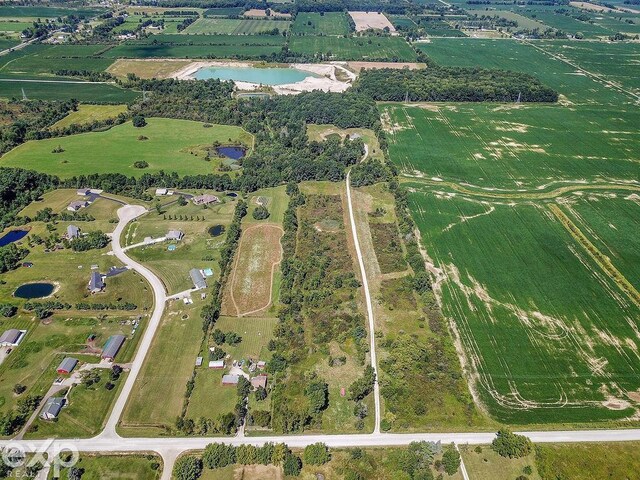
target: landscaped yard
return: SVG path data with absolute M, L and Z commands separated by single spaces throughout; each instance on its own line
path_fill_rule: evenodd
M 181 175 L 214 173 L 217 162 L 204 160 L 208 150 L 214 142 L 227 143 L 241 142 L 250 148 L 253 144 L 253 137 L 237 126 L 216 125 L 205 129 L 202 123 L 183 120 L 153 118 L 147 120 L 148 125 L 142 128 L 136 128 L 129 122 L 114 127 L 104 132 L 95 132 L 28 142 L 19 146 L 2 157 L 0 166 L 28 168 L 47 173 L 55 174 L 63 178 L 92 173 L 122 173 L 138 177 L 145 173 L 156 173 L 162 170 L 166 172 L 176 172 Z M 135 161 L 146 161 L 149 166 L 142 169 L 133 167 Z M 61 147 L 62 153 L 52 153 L 57 147 Z

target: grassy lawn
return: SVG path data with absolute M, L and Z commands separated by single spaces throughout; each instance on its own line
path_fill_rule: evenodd
M 0 162 L 0 166 L 28 168 L 47 173 L 55 174 L 63 178 L 92 173 L 117 172 L 135 176 L 160 171 L 176 171 L 179 175 L 214 173 L 216 162 L 205 161 L 206 151 L 216 140 L 222 143 L 239 141 L 250 147 L 253 143 L 253 137 L 239 127 L 216 125 L 210 128 L 204 128 L 202 123 L 183 120 L 152 118 L 147 120 L 148 125 L 142 128 L 136 128 L 129 122 L 114 127 L 104 132 L 94 132 L 44 140 L 30 141 L 21 145 L 5 155 Z M 133 166 L 134 161 L 147 161 L 150 167 L 143 169 L 138 169 Z M 60 145 L 65 151 L 57 154 L 51 151 Z M 84 161 L 88 156 L 92 158 L 91 164 Z M 148 139 L 139 139 L 141 135 Z
M 155 436 L 169 433 L 181 411 L 186 385 L 193 371 L 202 340 L 202 325 L 199 311 L 204 304 L 199 298 L 194 298 L 194 305 L 185 305 L 180 301 L 173 301 L 167 310 L 149 351 L 142 369 L 127 403 L 123 416 L 121 432 L 129 435 L 138 435 L 142 433 Z
M 253 224 L 262 224 L 266 223 L 282 225 L 284 213 L 288 207 L 289 198 L 286 194 L 286 186 L 262 189 L 250 194 L 247 200 L 248 204 L 248 214 L 243 220 L 243 228 Z M 260 197 L 264 198 L 268 201 L 266 206 L 269 211 L 270 215 L 267 220 L 254 220 L 252 213 L 258 205 L 257 201 Z
M 79 462 L 76 467 L 84 469 L 83 480 L 113 480 L 120 479 L 153 480 L 159 479 L 162 471 L 162 462 L 161 458 L 153 454 L 143 456 L 139 455 L 120 454 L 116 456 L 98 455 L 85 454 L 81 455 Z M 68 480 L 68 469 L 62 469 L 60 480 Z
M 269 360 L 271 354 L 266 347 L 270 339 L 273 338 L 273 331 L 277 324 L 277 318 L 239 317 L 226 317 L 222 316 L 216 323 L 215 328 L 218 328 L 224 332 L 235 332 L 242 337 L 242 342 L 235 346 L 223 345 L 223 350 L 229 354 L 233 359 L 238 360 L 251 358 L 257 360 Z
M 93 318 L 65 318 L 69 315 L 55 316 L 50 323 L 36 323 L 24 315 L 1 322 L 1 328 L 16 328 L 28 330 L 27 336 L 21 343 L 0 366 L 0 411 L 7 412 L 18 399 L 12 392 L 13 386 L 19 383 L 26 386 L 27 390 L 21 397 L 27 395 L 44 395 L 58 375 L 55 370 L 62 358 L 67 354 L 71 354 L 83 362 L 99 362 L 99 356 L 88 354 L 87 338 L 91 333 L 96 335 L 95 346 L 101 348 L 111 334 L 125 334 L 128 338 L 124 346 L 130 345 L 129 351 L 122 350 L 116 361 L 125 362 L 130 360 L 137 341 L 141 336 L 140 328 L 133 339 L 130 336 L 132 329 L 131 323 L 122 323 L 126 318 L 112 316 L 104 320 Z M 92 401 L 104 401 L 103 407 L 107 409 L 111 401 L 110 392 L 105 390 Z M 86 431 L 82 428 L 74 434 L 87 435 Z M 90 418 L 84 421 L 90 423 Z
M 219 251 L 224 242 L 225 234 L 213 237 L 207 231 L 214 225 L 226 226 L 230 223 L 235 202 L 229 202 L 206 208 L 194 205 L 190 202 L 183 207 L 175 203 L 162 209 L 163 213 L 159 215 L 155 209 L 132 224 L 124 234 L 124 244 L 137 244 L 149 236 L 155 238 L 164 236 L 170 230 L 175 229 L 183 231 L 186 236 L 179 242 L 173 242 L 176 246 L 176 250 L 168 251 L 169 242 L 164 242 L 149 246 L 139 247 L 129 250 L 129 255 L 142 262 L 161 277 L 170 295 L 193 287 L 189 272 L 193 268 L 212 268 L 216 277 L 220 274 L 218 265 Z M 196 221 L 196 216 L 205 220 Z
M 189 406 L 187 412 L 187 417 L 195 419 L 202 417 L 214 419 L 221 415 L 229 412 L 233 412 L 235 406 L 239 399 L 236 386 L 232 385 L 227 386 L 223 386 L 221 382 L 224 371 L 211 369 L 207 368 L 208 359 L 197 371 L 195 386 L 189 402 Z
M 62 411 L 56 421 L 45 421 L 39 418 L 32 424 L 25 438 L 78 438 L 95 436 L 101 431 L 111 409 L 112 402 L 116 399 L 126 379 L 126 374 L 122 374 L 115 383 L 116 387 L 108 391 L 104 386 L 109 379 L 108 375 L 109 370 L 100 369 L 101 381 L 90 387 L 79 385 L 74 386 L 68 396 L 68 403 Z
M 461 455 L 470 478 L 481 480 L 512 480 L 521 475 L 525 475 L 524 468 L 528 466 L 532 469 L 533 473 L 526 475 L 530 480 L 540 480 L 540 476 L 537 473 L 535 463 L 535 455 L 533 454 L 523 458 L 513 459 L 502 457 L 495 452 L 487 444 L 479 447 L 480 453 L 476 452 L 477 447 L 465 446 L 461 446 Z M 606 478 L 604 477 L 592 476 L 591 478 Z M 614 478 L 624 478 L 622 477 L 611 477 Z
M 99 121 L 117 117 L 121 113 L 127 112 L 127 105 L 79 105 L 78 110 L 70 113 L 64 118 L 60 120 L 50 127 L 52 129 L 61 129 L 74 124 L 81 125 L 90 123 L 95 121 Z

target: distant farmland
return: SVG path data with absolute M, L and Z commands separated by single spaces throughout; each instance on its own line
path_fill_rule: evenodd
M 416 55 L 410 45 L 401 37 L 354 37 L 348 38 L 324 36 L 295 36 L 290 39 L 289 49 L 294 52 L 308 55 L 321 54 L 328 56 L 336 60 L 360 60 L 393 59 L 400 61 L 416 61 Z
M 474 395 L 495 419 L 515 424 L 608 421 L 624 419 L 640 411 L 640 301 L 640 279 L 637 232 L 640 227 L 640 186 L 637 167 L 640 140 L 631 126 L 638 124 L 637 110 L 623 106 L 594 105 L 568 106 L 474 104 L 436 104 L 415 106 L 381 105 L 383 122 L 389 136 L 391 159 L 401 168 L 403 181 L 410 192 L 410 206 L 432 265 L 445 316 L 449 318 L 464 351 L 465 364 Z M 592 99 L 612 100 L 598 90 L 599 84 L 588 79 L 593 85 Z M 571 131 L 571 141 L 567 141 L 566 132 Z

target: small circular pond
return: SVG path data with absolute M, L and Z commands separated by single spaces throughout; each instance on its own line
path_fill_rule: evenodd
M 243 158 L 246 154 L 246 150 L 244 147 L 236 146 L 221 146 L 216 148 L 216 152 L 220 155 L 227 158 L 234 160 L 239 160 Z
M 0 247 L 8 245 L 21 239 L 25 237 L 29 232 L 28 230 L 13 230 L 0 237 Z
M 208 232 L 211 236 L 216 237 L 220 235 L 225 232 L 225 227 L 222 225 L 214 225 L 208 229 Z
M 233 198 L 234 198 L 238 197 L 238 194 L 234 192 L 230 192 L 226 194 L 228 195 L 226 196 Z
M 27 299 L 41 298 L 46 297 L 52 294 L 55 288 L 55 287 L 52 283 L 44 282 L 38 282 L 36 283 L 32 283 L 24 284 L 19 287 L 15 290 L 14 295 L 16 297 Z

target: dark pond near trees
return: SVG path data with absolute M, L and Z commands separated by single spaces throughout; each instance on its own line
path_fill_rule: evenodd
M 36 283 L 32 283 L 24 284 L 19 287 L 15 290 L 14 295 L 16 297 L 28 299 L 41 298 L 49 296 L 53 292 L 55 287 L 53 284 L 45 282 L 40 282 Z
M 231 192 L 227 193 L 227 196 L 232 198 L 236 198 L 238 195 L 238 194 L 234 192 Z
M 212 236 L 215 237 L 220 235 L 225 232 L 225 227 L 222 225 L 214 225 L 208 229 L 208 233 Z
M 25 237 L 29 233 L 28 230 L 12 230 L 0 238 L 0 247 L 8 245 Z
M 235 160 L 239 160 L 244 157 L 246 153 L 246 149 L 244 147 L 234 146 L 222 146 L 216 147 L 216 151 L 219 155 Z

